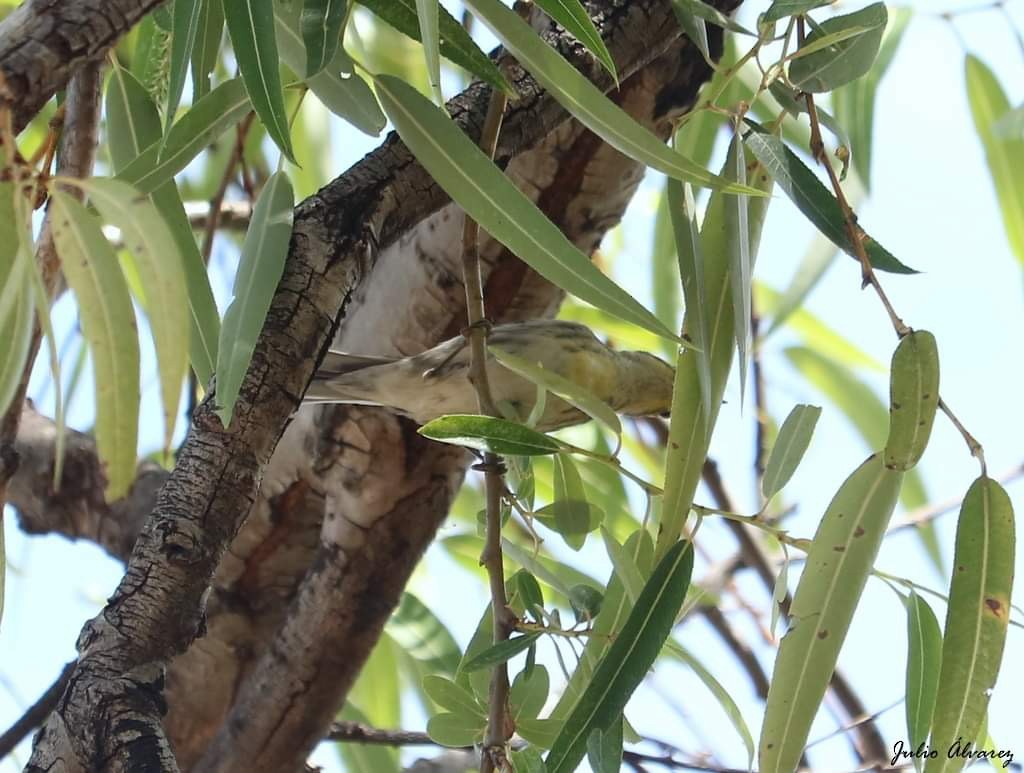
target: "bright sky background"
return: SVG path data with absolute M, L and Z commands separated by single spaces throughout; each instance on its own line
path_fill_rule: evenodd
M 1014 106 L 1024 98 L 1024 53 L 1002 14 L 991 10 L 958 17 L 954 26 L 932 13 L 979 6 L 979 3 L 921 3 L 879 93 L 876 115 L 872 198 L 860 208 L 861 223 L 896 256 L 924 273 L 913 277 L 881 276 L 887 291 L 907 324 L 935 332 L 942 357 L 942 394 L 985 447 L 990 473 L 997 477 L 1024 461 L 1024 400 L 1022 271 L 1008 247 L 981 146 L 975 135 L 964 91 L 964 51 L 974 52 L 995 69 Z M 74 653 L 74 641 L 84 621 L 96 613 L 121 576 L 121 568 L 89 543 L 73 544 L 59 537 L 26 537 L 14 525 L 13 514 L 5 513 L 9 564 L 6 608 L 0 639 L 0 726 L 6 728 L 50 684 Z M 870 452 L 842 415 L 787 365 L 778 352 L 798 340 L 783 332 L 769 341 L 765 356 L 771 410 L 779 422 L 798 401 L 825 406 L 810 452 L 785 493 L 800 509 L 789 525 L 794 534 L 809 537 L 839 483 Z M 872 711 L 902 699 L 905 663 L 905 615 L 897 597 L 881 583 L 870 581 L 839 662 Z M 633 723 L 652 735 L 694 749 L 692 730 L 677 717 L 680 709 L 714 734 L 703 739 L 721 764 L 744 767 L 745 750 L 721 711 L 695 678 L 674 667 L 659 667 L 655 689 L 639 692 L 628 711 Z M 895 343 L 886 316 L 872 293 L 859 291 L 859 269 L 853 261 L 840 258 L 811 299 L 810 310 L 880 362 L 887 363 Z M 466 642 L 487 599 L 439 550 L 431 550 L 416 590 L 441 616 L 461 644 Z M 811 237 L 811 228 L 780 193 L 771 204 L 756 276 L 777 289 L 785 288 Z M 713 450 L 741 510 L 753 511 L 751 405 L 741 413 L 735 384 L 718 425 Z M 1018 762 L 1024 761 L 1024 733 L 1019 716 L 1019 695 L 1024 683 L 1024 631 L 1011 627 L 1000 680 L 990 707 L 990 731 L 999 747 L 1014 750 Z M 932 502 L 961 497 L 979 470 L 948 422 L 940 417 L 920 470 Z M 725 685 L 741 707 L 756 739 L 761 710 L 749 683 L 702 621 L 684 624 L 680 638 Z M 946 593 L 947 585 L 923 559 L 918 540 L 908 532 L 885 542 L 876 566 Z M 660 177 L 649 175 L 629 210 L 622 232 L 613 239 L 646 256 Z M 333 121 L 333 168 L 343 170 L 378 143 Z M 853 767 L 845 739 L 817 745 L 810 759 L 818 771 L 843 771 Z M 90 425 L 91 388 L 84 388 L 69 413 L 69 424 L 83 430 Z M 881 727 L 888 742 L 906 737 L 901 704 L 882 716 Z M 642 298 L 649 298 L 649 275 L 630 260 L 636 274 L 617 277 Z M 158 446 L 161 429 L 157 413 L 151 410 L 139 448 L 145 452 Z M 946 561 L 951 560 L 956 511 L 938 519 Z M 718 556 L 731 547 L 719 526 L 710 523 L 701 536 Z M 723 610 L 752 645 L 759 634 L 730 606 Z M 756 607 L 767 608 L 764 591 L 747 577 L 740 586 Z M 0 772 L 18 769 L 27 760 L 29 744 L 21 745 L 17 769 L 10 759 L 0 764 Z M 1019 513 L 1024 507 L 1024 483 L 1007 487 Z M 1024 3 L 1007 3 L 1018 28 L 1024 28 Z M 315 760 L 336 769 L 334 752 L 324 746 Z M 742 16 L 748 22 L 766 3 L 748 0 Z M 411 711 L 403 721 L 408 729 L 422 728 L 423 716 Z M 48 404 L 44 378 L 36 378 L 33 394 Z M 826 735 L 833 725 L 819 720 L 811 739 Z M 884 374 L 872 380 L 879 395 L 886 393 Z M 603 561 L 603 552 L 586 549 L 586 560 Z M 57 324 L 66 331 L 71 323 L 66 307 Z M 590 564 L 590 572 L 603 577 L 608 569 Z M 942 622 L 945 608 L 930 602 Z M 761 663 L 771 673 L 770 653 Z

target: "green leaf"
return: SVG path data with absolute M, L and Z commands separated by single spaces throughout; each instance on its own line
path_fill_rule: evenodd
M 210 78 L 219 60 L 224 27 L 224 18 L 223 3 L 218 0 L 199 0 L 200 8 L 198 26 L 195 43 L 192 49 L 191 64 L 193 87 L 193 103 L 197 101 L 209 93 L 211 86 Z
M 819 93 L 827 92 L 865 75 L 870 69 L 877 55 L 888 17 L 884 3 L 878 2 L 852 13 L 828 18 L 805 39 L 803 48 L 825 40 L 827 36 L 858 29 L 864 31 L 804 56 L 794 59 L 789 65 L 789 77 L 794 86 L 803 91 Z
M 606 732 L 598 728 L 594 728 L 587 740 L 587 756 L 591 769 L 596 773 L 618 773 L 621 768 L 623 752 L 623 720 L 621 715 Z
M 536 0 L 536 4 L 556 22 L 580 41 L 601 63 L 618 85 L 619 81 L 614 61 L 601 36 L 583 5 L 577 0 Z
M 540 748 L 547 749 L 553 745 L 561 729 L 561 722 L 551 719 L 533 719 L 523 718 L 518 724 L 516 730 L 521 737 L 530 743 Z M 546 771 L 551 769 L 545 767 Z
M 897 50 L 904 31 L 913 12 L 904 6 L 892 9 L 878 55 L 867 74 L 833 91 L 832 102 L 836 118 L 848 131 L 854 166 L 865 187 L 870 191 L 870 184 L 875 101 L 877 89 Z
M 925 600 L 912 590 L 906 602 L 908 635 L 908 650 L 905 705 L 909 747 L 915 749 L 927 741 L 932 719 L 941 665 L 942 633 L 934 613 Z M 920 771 L 922 764 L 920 758 L 914 758 L 915 765 Z
M 737 185 L 712 174 L 698 164 L 669 149 L 651 133 L 611 101 L 545 42 L 521 19 L 498 0 L 467 0 L 467 4 L 474 13 L 551 95 L 589 129 L 625 155 L 677 179 L 737 193 L 760 194 L 752 189 Z
M 768 458 L 762 483 L 762 490 L 766 499 L 770 499 L 786 485 L 796 470 L 810 443 L 816 424 L 821 413 L 821 407 L 807 405 L 796 405 L 783 423 Z
M 538 518 L 546 525 L 558 532 L 572 549 L 577 551 L 581 549 L 585 541 L 586 535 L 598 527 L 604 516 L 603 512 L 588 501 L 581 477 L 571 457 L 565 453 L 559 453 L 554 456 L 554 502 L 537 512 Z
M 791 626 L 779 648 L 769 692 L 759 746 L 759 769 L 765 773 L 790 773 L 798 767 L 812 723 L 836 665 L 840 650 L 897 500 L 903 473 L 885 468 L 879 454 L 870 457 L 844 482 L 828 507 L 815 535 L 791 608 Z
M 535 719 L 543 708 L 548 696 L 550 685 L 550 680 L 547 669 L 541 665 L 535 665 L 533 669 L 520 672 L 515 678 L 510 688 L 509 699 L 513 720 L 517 722 L 523 719 Z
M 384 75 L 376 78 L 378 93 L 385 110 L 404 142 L 445 191 L 492 236 L 504 244 L 525 262 L 555 284 L 602 309 L 666 337 L 675 338 L 648 310 L 601 272 L 491 161 L 444 113 L 407 84 L 396 78 Z
M 795 118 L 808 111 L 806 100 L 801 98 L 801 92 L 778 80 L 770 85 L 769 90 L 772 96 L 786 112 Z M 835 135 L 840 145 L 845 146 L 850 152 L 842 158 L 842 163 L 840 179 L 845 181 L 850 160 L 853 154 L 849 137 L 840 122 L 821 106 L 815 105 L 815 114 L 821 125 L 825 127 Z
M 602 526 L 601 531 L 607 553 L 617 576 L 621 582 L 632 605 L 636 603 L 643 588 L 644 579 L 633 557 L 614 537 L 609 530 Z
M 423 663 L 433 673 L 443 675 L 453 675 L 461 657 L 461 652 L 455 640 L 441 621 L 426 605 L 410 592 L 404 592 L 398 607 L 387 623 L 386 632 L 401 648 L 407 654 L 414 659 Z
M 170 451 L 176 416 L 189 359 L 189 323 L 188 302 L 182 258 L 170 229 L 150 199 L 123 182 L 104 178 L 69 181 L 83 190 L 104 219 L 120 228 L 124 243 L 133 256 L 143 288 L 152 301 L 146 307 L 159 368 L 165 432 L 164 451 Z
M 517 592 L 527 613 L 537 619 L 537 608 L 544 609 L 544 599 L 542 590 L 536 578 L 526 570 L 520 570 L 514 575 Z
M 960 738 L 965 743 L 978 738 L 1001 664 L 1008 625 L 1014 572 L 1015 534 L 1013 506 L 1004 489 L 995 480 L 982 476 L 973 483 L 964 499 L 958 520 L 953 571 L 942 647 L 941 668 L 932 725 L 932 747 L 947 750 Z M 966 760 L 941 754 L 926 763 L 926 773 L 959 771 Z
M 440 53 L 448 59 L 494 87 L 502 89 L 513 99 L 517 93 L 495 64 L 475 43 L 467 31 L 443 6 L 439 4 Z M 413 40 L 421 41 L 415 0 L 358 0 L 360 4 L 372 11 L 375 15 L 397 30 Z
M 346 16 L 347 0 L 303 0 L 300 25 L 302 37 L 306 50 L 305 78 L 308 78 L 323 70 L 334 57 L 339 47 L 342 26 Z
M 748 135 L 747 144 L 761 162 L 769 171 L 779 185 L 808 220 L 835 244 L 850 255 L 856 257 L 854 249 L 846 230 L 845 220 L 839 205 L 834 196 L 802 161 L 778 138 L 755 130 Z M 872 238 L 862 231 L 861 235 L 869 261 L 875 269 L 901 274 L 918 273 L 900 262 Z
M 695 359 L 699 383 L 701 401 L 705 409 L 705 420 L 709 419 L 712 400 L 711 369 L 708 332 L 709 322 L 705 305 L 704 262 L 696 216 L 696 208 L 692 188 L 688 185 L 668 177 L 666 184 L 666 194 L 673 232 L 678 264 L 686 306 L 687 330 L 696 350 L 692 355 Z
M 279 59 L 275 33 L 273 0 L 230 0 L 224 4 L 225 19 L 240 72 L 255 111 L 264 125 L 268 134 L 288 160 L 295 163 L 279 70 Z
M 514 773 L 546 773 L 546 768 L 539 752 L 533 746 L 527 746 L 521 749 L 513 751 L 511 755 L 511 762 Z
M 195 157 L 228 128 L 237 123 L 253 108 L 241 80 L 236 78 L 221 84 L 191 107 L 171 128 L 162 144 L 158 142 L 151 144 L 120 171 L 117 176 L 144 193 L 151 193 L 187 166 Z
M 225 427 L 229 425 L 238 395 L 273 296 L 282 275 L 291 235 L 294 202 L 290 181 L 284 172 L 277 172 L 268 179 L 256 202 L 243 246 L 233 289 L 233 300 L 225 313 L 221 333 L 217 366 L 217 396 L 218 413 Z
M 553 371 L 544 368 L 540 362 L 534 363 L 493 345 L 487 348 L 502 365 L 563 398 L 572 405 L 589 416 L 603 423 L 619 437 L 622 433 L 621 423 L 615 411 L 590 391 Z
M 444 100 L 440 86 L 439 19 L 438 0 L 416 0 L 417 12 L 420 36 L 423 46 L 428 78 L 435 101 L 443 110 Z
M 651 258 L 650 293 L 653 301 L 654 313 L 666 328 L 673 330 L 679 327 L 681 306 L 681 281 L 672 225 L 668 191 L 668 177 L 665 191 L 659 196 L 653 231 Z M 674 357 L 677 353 L 677 343 L 663 338 L 658 341 L 664 355 Z
M 743 399 L 751 340 L 751 304 L 753 260 L 749 235 L 748 216 L 748 198 L 738 194 L 731 199 L 726 211 L 729 227 L 735 234 L 735 238 L 729 242 L 735 248 L 728 253 L 731 265 L 729 273 L 733 308 L 734 330 L 739 366 L 740 403 Z M 744 185 L 746 184 L 746 161 L 743 142 L 740 132 L 736 131 L 733 136 L 723 176 Z
M 166 113 L 166 128 L 169 129 L 173 122 L 180 102 L 198 31 L 202 7 L 202 0 L 176 0 L 173 4 L 173 26 L 170 57 L 170 69 Z
M 586 754 L 587 740 L 594 729 L 609 730 L 621 714 L 630 697 L 643 679 L 659 653 L 670 632 L 688 590 L 693 564 L 693 548 L 688 542 L 676 542 L 657 565 L 625 623 L 595 670 L 592 678 L 564 724 L 546 759 L 546 764 L 550 773 L 572 773 Z
M 0 341 L 4 342 L 4 355 L 0 360 L 0 415 L 6 414 L 20 384 L 27 362 L 32 335 L 35 307 L 30 272 L 34 269 L 31 260 L 20 254 L 18 228 L 27 227 L 27 223 L 19 227 L 19 218 L 14 204 L 15 184 L 8 180 L 0 182 L 0 283 Z
M 370 87 L 362 77 L 352 72 L 351 61 L 339 46 L 324 69 L 306 79 L 307 84 L 320 101 L 331 111 L 368 135 L 377 136 L 385 126 L 386 120 Z M 300 19 L 295 2 L 289 5 L 275 4 L 276 32 L 278 47 L 282 59 L 292 70 L 301 71 L 307 61 L 307 53 L 300 34 Z
M 907 470 L 915 466 L 927 447 L 939 401 L 940 364 L 934 335 L 924 330 L 915 330 L 901 339 L 892 358 L 890 386 L 890 420 L 888 437 L 884 453 L 885 464 L 891 468 Z
M 94 429 L 98 453 L 104 465 L 107 482 L 104 492 L 107 502 L 116 500 L 128 493 L 135 478 L 138 421 L 140 394 L 138 333 L 128 288 L 113 250 L 104 237 L 98 220 L 70 195 L 54 187 L 51 191 L 53 235 L 65 277 L 76 296 L 82 333 L 90 348 L 94 368 L 96 419 Z
M 187 291 L 190 320 L 190 359 L 198 380 L 207 387 L 214 371 L 217 354 L 220 321 L 207 274 L 177 188 L 173 181 L 168 181 L 156 188 L 151 195 L 153 202 L 169 226 L 183 262 Z M 147 91 L 129 72 L 114 65 L 106 94 L 107 119 L 113 172 L 118 175 L 145 148 L 153 147 L 161 140 L 161 125 L 156 106 Z
M 423 679 L 423 687 L 426 693 L 439 707 L 458 714 L 487 718 L 487 709 L 480 704 L 469 690 L 444 677 L 435 675 L 429 675 Z
M 1018 260 L 1024 264 L 1024 177 L 1019 173 L 1024 166 L 1024 138 L 999 137 L 993 131 L 993 124 L 1009 110 L 1009 103 L 1004 91 L 992 71 L 978 58 L 968 55 L 965 61 L 965 68 L 968 98 L 976 130 L 985 150 L 990 173 L 993 180 L 1009 243 Z
M 541 634 L 536 631 L 507 639 L 492 645 L 461 664 L 460 670 L 468 673 L 493 667 L 507 661 L 526 650 L 540 638 Z
M 556 453 L 562 447 L 554 439 L 519 424 L 486 416 L 468 415 L 451 415 L 436 419 L 419 428 L 419 434 L 434 440 L 503 455 L 513 455 L 530 456 Z
M 486 720 L 464 714 L 442 713 L 430 718 L 427 724 L 427 733 L 434 742 L 442 746 L 457 748 L 473 746 L 482 735 L 486 724 Z
M 801 15 L 812 9 L 830 4 L 835 0 L 774 0 L 763 15 L 763 21 L 768 22 L 777 21 L 789 16 Z
M 681 12 L 691 14 L 695 17 L 705 21 L 710 22 L 723 29 L 738 33 L 752 36 L 754 33 L 744 27 L 712 6 L 702 0 L 672 0 L 673 8 L 677 14 Z

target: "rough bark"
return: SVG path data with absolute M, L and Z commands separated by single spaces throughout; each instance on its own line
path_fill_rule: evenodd
M 167 0 L 27 0 L 9 14 L 0 24 L 0 105 L 11 110 L 15 130 L 20 131 L 28 122 L 84 62 L 98 59 L 146 14 Z
M 391 137 L 378 151 L 298 208 L 288 263 L 236 407 L 236 417 L 229 429 L 221 427 L 209 399 L 198 407 L 189 436 L 129 559 L 126 576 L 104 609 L 81 633 L 79 664 L 58 709 L 39 735 L 29 769 L 177 770 L 161 726 L 163 673 L 169 659 L 183 652 L 203 630 L 205 603 L 214 571 L 254 500 L 267 462 L 345 306 L 385 249 L 447 199 L 397 140 Z M 649 0 L 611 7 L 601 22 L 624 79 L 666 51 L 679 34 L 667 5 Z M 516 81 L 523 98 L 510 110 L 497 155 L 503 164 L 566 121 L 565 113 L 526 76 L 518 72 Z M 438 466 L 426 479 L 442 478 L 437 495 L 417 504 L 431 510 L 433 522 L 412 534 L 383 519 L 373 529 L 386 546 L 404 538 L 410 544 L 400 558 L 409 571 L 442 515 L 462 465 L 445 460 L 445 452 L 435 459 Z M 453 117 L 475 138 L 486 103 L 486 90 L 477 84 L 452 104 Z M 607 86 L 607 77 L 567 37 L 550 33 L 554 43 L 589 76 Z M 397 596 L 374 602 L 365 592 L 352 609 L 371 607 L 365 651 Z M 348 573 L 344 580 L 355 592 L 368 587 L 370 567 L 361 563 L 363 574 Z M 323 550 L 345 541 L 328 535 Z M 388 513 L 401 511 L 397 501 Z M 514 265 L 506 273 L 522 272 Z

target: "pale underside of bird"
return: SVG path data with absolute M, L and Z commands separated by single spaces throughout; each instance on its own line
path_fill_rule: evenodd
M 326 357 L 307 391 L 305 402 L 340 403 L 386 406 L 423 425 L 444 414 L 478 414 L 477 394 L 469 380 L 470 348 L 465 338 L 459 335 L 417 355 L 400 358 L 372 357 L 332 351 Z M 617 351 L 602 343 L 587 326 L 561 320 L 542 320 L 496 325 L 489 333 L 488 344 L 551 371 L 590 392 L 617 412 L 632 416 L 663 415 L 670 409 L 674 369 L 647 352 Z M 494 403 L 510 407 L 521 420 L 527 418 L 538 397 L 537 385 L 500 364 L 490 353 L 486 364 Z M 546 431 L 584 422 L 590 417 L 557 396 L 549 394 L 537 428 Z

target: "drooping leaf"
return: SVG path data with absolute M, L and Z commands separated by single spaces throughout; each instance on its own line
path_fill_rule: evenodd
M 762 487 L 765 498 L 770 499 L 784 487 L 796 470 L 810 443 L 816 423 L 821 413 L 821 407 L 806 405 L 797 405 L 789 414 L 780 429 L 775 443 L 770 453 L 766 464 Z
M 230 127 L 235 125 L 253 108 L 241 79 L 236 78 L 223 83 L 193 105 L 171 128 L 162 144 L 158 141 L 150 144 L 118 173 L 118 177 L 144 193 L 151 193 L 183 169 L 217 137 Z
M 135 477 L 140 390 L 138 334 L 128 288 L 113 250 L 103 235 L 99 221 L 70 195 L 54 187 L 51 191 L 53 235 L 65 277 L 76 296 L 83 335 L 89 346 L 94 366 L 96 418 L 94 430 L 98 454 L 105 465 L 106 485 L 104 491 L 107 501 L 114 501 L 129 492 Z
M 188 301 L 182 257 L 170 229 L 150 199 L 121 181 L 101 178 L 92 178 L 71 183 L 82 189 L 105 220 L 119 227 L 125 245 L 131 252 L 147 297 L 154 300 L 146 306 L 159 368 L 165 432 L 163 449 L 170 450 L 181 391 L 188 365 L 189 349 L 189 324 Z
M 1024 265 L 1024 175 L 1020 174 L 1024 159 L 1024 138 L 997 136 L 993 130 L 994 123 L 1009 111 L 1009 102 L 999 82 L 992 71 L 978 58 L 968 54 L 965 61 L 965 68 L 968 98 L 976 130 L 985 150 L 990 173 L 995 187 L 1004 225 L 1011 248 L 1019 261 Z
M 223 3 L 218 0 L 199 0 L 200 7 L 198 25 L 195 43 L 192 50 L 191 65 L 193 88 L 193 102 L 197 101 L 208 94 L 211 88 L 210 78 L 216 67 L 220 54 L 224 25 Z
M 168 130 L 173 123 L 179 106 L 194 49 L 202 10 L 202 0 L 176 0 L 173 4 L 173 25 L 170 58 L 170 70 L 166 111 L 166 129 Z
M 559 451 L 561 447 L 558 442 L 548 436 L 519 424 L 486 416 L 468 415 L 449 415 L 434 420 L 418 429 L 420 434 L 433 440 L 499 454 L 529 456 L 550 454 Z
M 916 330 L 902 338 L 892 358 L 890 386 L 890 414 L 889 433 L 884 452 L 885 465 L 893 469 L 908 470 L 916 465 L 928 444 L 939 401 L 939 359 L 934 335 L 924 330 Z
M 748 200 L 746 196 L 738 195 L 733 197 L 727 210 L 729 226 L 737 236 L 731 243 L 736 247 L 730 251 L 729 257 L 731 264 L 729 273 L 734 322 L 734 336 L 737 348 L 737 357 L 739 365 L 740 400 L 742 404 L 745 387 L 751 338 L 751 305 L 753 260 L 751 254 L 748 219 Z M 746 185 L 746 156 L 741 135 L 738 129 L 734 134 L 723 176 L 742 185 Z
M 215 367 L 220 327 L 219 317 L 207 274 L 177 188 L 172 180 L 158 186 L 151 195 L 153 202 L 169 226 L 182 259 L 187 289 L 190 324 L 190 360 L 199 382 L 207 387 Z M 118 175 L 146 148 L 154 148 L 161 138 L 161 126 L 155 103 L 140 83 L 126 70 L 114 65 L 106 95 L 107 118 L 113 171 Z
M 482 80 L 514 97 L 516 92 L 492 60 L 476 44 L 466 30 L 443 6 L 439 6 L 440 53 L 452 62 L 460 66 Z M 357 0 L 388 24 L 413 40 L 421 41 L 416 5 L 416 0 Z
M 537 513 L 538 518 L 560 534 L 572 550 L 581 550 L 585 541 L 586 535 L 598 527 L 603 519 L 603 512 L 588 501 L 581 477 L 569 454 L 561 453 L 554 456 L 554 501 Z
M 417 13 L 420 35 L 423 46 L 428 78 L 436 104 L 443 109 L 444 105 L 444 100 L 440 85 L 439 22 L 439 0 L 416 0 Z
M 334 113 L 368 135 L 377 136 L 386 124 L 386 120 L 372 91 L 364 79 L 352 71 L 352 65 L 343 49 L 339 46 L 331 59 L 323 69 L 306 79 L 307 84 L 319 100 Z M 297 2 L 290 5 L 275 4 L 276 31 L 278 47 L 282 59 L 292 70 L 301 71 L 308 57 L 300 32 L 300 18 L 297 12 Z
M 693 548 L 688 542 L 677 542 L 665 555 L 654 570 L 620 632 L 597 667 L 590 682 L 565 722 L 546 759 L 547 769 L 553 773 L 571 773 L 586 754 L 587 739 L 595 728 L 607 732 L 621 715 L 626 704 L 656 658 L 669 634 L 686 595 L 693 566 Z
M 786 17 L 803 14 L 812 9 L 832 3 L 835 0 L 774 0 L 764 14 L 764 21 L 768 22 L 777 21 Z
M 1008 495 L 995 480 L 982 476 L 973 483 L 964 499 L 958 520 L 952 582 L 942 645 L 941 668 L 932 724 L 932 745 L 938 749 L 948 749 L 959 739 L 968 744 L 978 738 L 1001 664 L 1008 626 L 1014 570 L 1015 540 L 1014 511 Z M 960 770 L 967 761 L 961 757 L 949 758 L 945 753 L 926 763 L 925 773 L 941 773 Z
M 717 9 L 702 0 L 671 0 L 675 11 L 682 11 L 729 31 L 751 36 L 755 34 Z
M 844 85 L 866 74 L 870 69 L 877 55 L 888 17 L 884 3 L 877 2 L 849 14 L 833 16 L 825 20 L 808 35 L 802 47 L 812 46 L 817 41 L 823 41 L 827 36 L 854 30 L 864 30 L 855 35 L 793 60 L 789 68 L 789 80 L 800 90 L 818 93 L 827 92 Z
M 521 19 L 498 0 L 467 0 L 467 4 L 475 14 L 552 96 L 588 128 L 625 155 L 680 180 L 737 193 L 760 195 L 758 191 L 726 181 L 678 153 L 671 151 L 657 138 L 611 101 L 545 42 Z
M 461 664 L 460 671 L 471 672 L 494 667 L 496 665 L 506 662 L 517 655 L 525 651 L 542 635 L 536 632 L 520 634 L 492 645 Z
M 927 740 L 930 731 L 941 665 L 942 632 L 934 613 L 925 600 L 912 590 L 906 602 L 908 635 L 908 649 L 905 705 L 909 747 L 915 750 Z M 919 758 L 914 758 L 915 765 L 920 771 L 924 762 Z
M 339 47 L 342 27 L 346 14 L 347 0 L 303 0 L 300 25 L 302 37 L 306 50 L 306 65 L 303 71 L 307 79 L 323 70 L 334 57 Z
M 458 204 L 492 236 L 507 246 L 525 262 L 555 284 L 600 308 L 670 338 L 675 338 L 651 313 L 605 275 L 538 209 L 444 113 L 407 84 L 396 78 L 384 75 L 376 78 L 378 92 L 385 110 L 403 140 L 433 177 Z
M 877 453 L 867 460 L 844 482 L 828 507 L 815 535 L 791 608 L 791 628 L 781 642 L 771 682 L 759 744 L 759 769 L 765 773 L 790 773 L 798 767 L 812 723 L 836 665 L 840 650 L 897 500 L 903 473 L 887 469 Z
M 295 164 L 279 69 L 279 60 L 275 32 L 273 0 L 229 0 L 224 6 L 226 23 L 242 78 L 254 109 L 270 136 L 286 158 Z
M 30 274 L 32 263 L 19 253 L 18 223 L 19 219 L 14 203 L 15 183 L 3 180 L 0 184 L 0 339 L 3 343 L 4 356 L 0 358 L 0 415 L 4 415 L 15 395 L 26 367 L 32 334 L 35 307 Z
M 537 5 L 555 21 L 580 41 L 601 63 L 618 85 L 618 76 L 614 61 L 601 36 L 583 5 L 577 0 L 537 0 Z
M 291 235 L 294 200 L 290 182 L 285 172 L 277 172 L 268 179 L 256 202 L 242 249 L 233 290 L 233 300 L 225 313 L 221 333 L 217 366 L 217 396 L 218 413 L 225 427 L 229 425 L 240 389 L 273 296 L 282 275 Z
M 755 130 L 748 135 L 747 144 L 755 155 L 768 170 L 793 202 L 816 227 L 835 244 L 852 256 L 856 256 L 847 231 L 842 211 L 834 196 L 802 161 L 778 138 Z M 904 274 L 917 272 L 900 262 L 871 237 L 862 231 L 861 236 L 868 259 L 874 269 Z

